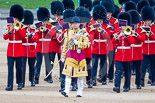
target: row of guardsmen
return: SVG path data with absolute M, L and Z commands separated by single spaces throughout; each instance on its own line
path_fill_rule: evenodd
M 135 68 L 136 72 L 136 78 L 135 83 L 137 89 L 141 89 L 141 86 L 144 86 L 145 75 L 148 67 L 151 84 L 153 87 L 155 84 L 155 64 L 153 63 L 155 60 L 155 27 L 154 23 L 155 19 L 155 0 L 119 0 L 119 3 L 123 6 L 120 8 L 116 5 L 113 0 L 94 0 L 93 2 L 90 0 L 79 0 L 79 7 L 75 9 L 75 3 L 71 0 L 63 0 L 62 2 L 58 1 L 53 1 L 50 5 L 51 14 L 54 16 L 54 20 L 50 18 L 50 13 L 48 9 L 44 7 L 40 7 L 36 9 L 37 14 L 37 18 L 40 22 L 35 24 L 33 27 L 34 19 L 32 12 L 28 10 L 24 10 L 21 5 L 12 5 L 10 9 L 10 16 L 7 20 L 9 24 L 6 27 L 7 31 L 3 37 L 5 40 L 9 40 L 7 52 L 8 74 L 8 80 L 6 90 L 11 92 L 13 89 L 13 78 L 14 70 L 13 72 L 14 62 L 16 62 L 16 83 L 18 84 L 17 89 L 20 90 L 25 87 L 26 63 L 28 59 L 29 71 L 29 79 L 32 87 L 39 83 L 40 72 L 43 58 L 45 59 L 45 69 L 46 77 L 43 79 L 49 83 L 53 83 L 52 74 L 52 70 L 56 67 L 54 64 L 59 65 L 60 69 L 60 85 L 61 89 L 59 91 L 67 98 L 69 94 L 70 85 L 72 85 L 72 91 L 76 91 L 78 88 L 77 97 L 82 97 L 83 89 L 84 77 L 86 77 L 86 81 L 88 88 L 92 88 L 97 85 L 97 80 L 103 84 L 101 85 L 107 85 L 107 77 L 111 83 L 114 79 L 114 86 L 113 91 L 120 93 L 121 79 L 123 74 L 125 78 L 123 89 L 124 93 L 130 91 L 131 68 Z M 59 61 L 54 63 L 56 54 Z M 99 64 L 100 68 L 99 73 L 97 73 L 98 65 Z M 114 77 L 114 64 L 116 68 Z M 10 22 L 12 17 L 14 22 L 10 23 Z M 99 78 L 97 79 L 97 74 L 99 74 Z M 100 60 L 100 63 L 97 62 Z

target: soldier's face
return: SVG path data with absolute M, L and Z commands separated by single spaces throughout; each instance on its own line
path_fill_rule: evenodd
M 152 22 L 152 20 L 146 20 L 145 22 L 146 26 L 150 26 Z
M 103 20 L 101 19 L 97 19 L 97 23 L 102 24 L 103 24 Z
M 108 19 L 111 18 L 112 14 L 111 12 L 107 12 L 107 17 Z
M 47 21 L 42 21 L 42 25 L 44 25 L 44 27 L 47 23 Z
M 55 14 L 54 16 L 56 21 L 60 19 L 61 17 L 61 15 L 59 15 Z
M 80 24 L 81 23 L 75 23 L 77 22 L 73 23 L 72 22 L 72 27 L 75 29 L 79 28 Z

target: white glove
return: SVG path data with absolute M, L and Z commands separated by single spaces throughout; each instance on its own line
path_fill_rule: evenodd
M 62 58 L 61 61 L 63 64 L 65 62 L 65 58 Z
M 74 43 L 76 45 L 78 45 L 78 42 L 75 38 Z

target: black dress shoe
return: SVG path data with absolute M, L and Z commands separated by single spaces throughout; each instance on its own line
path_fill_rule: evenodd
M 137 85 L 137 89 L 141 89 L 141 86 L 139 85 Z
M 44 78 L 44 81 L 48 81 L 47 77 L 45 80 Z
M 152 82 L 153 81 L 149 79 L 148 82 L 148 84 L 151 84 Z
M 92 82 L 93 86 L 97 86 L 96 80 L 93 80 Z
M 76 97 L 83 97 L 81 95 L 77 95 Z
M 48 79 L 47 83 L 48 82 L 49 83 L 53 83 L 53 80 L 52 79 Z
M 76 91 L 77 87 L 78 86 L 74 85 L 72 87 L 72 91 Z
M 102 82 L 102 78 L 98 78 L 97 80 L 100 84 Z
M 150 84 L 152 85 L 150 86 L 155 86 L 155 82 L 154 82 Z
M 34 87 L 35 86 L 35 82 L 33 82 L 35 81 L 31 82 L 31 87 Z
M 129 92 L 129 88 L 124 88 L 123 92 Z
M 18 83 L 17 90 L 22 90 L 22 84 L 20 83 L 19 85 Z
M 118 87 L 114 87 L 113 90 L 114 91 L 118 93 L 120 93 L 120 88 Z
M 106 85 L 108 83 L 106 81 L 102 81 L 102 85 Z
M 88 85 L 88 88 L 93 88 L 93 86 L 90 82 Z
M 34 80 L 35 84 L 39 84 L 39 80 L 35 80 L 35 82 Z
M 13 87 L 11 86 L 7 86 L 5 90 L 8 91 L 13 91 Z
M 65 92 L 61 92 L 62 95 L 66 97 L 68 97 L 68 96 Z
M 58 91 L 60 92 L 64 92 L 65 88 L 62 88 Z

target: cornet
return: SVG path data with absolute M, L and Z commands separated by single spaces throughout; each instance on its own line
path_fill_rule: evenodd
M 17 30 L 19 30 L 21 27 L 21 23 L 19 21 L 15 21 L 17 22 L 13 23 L 13 28 Z

